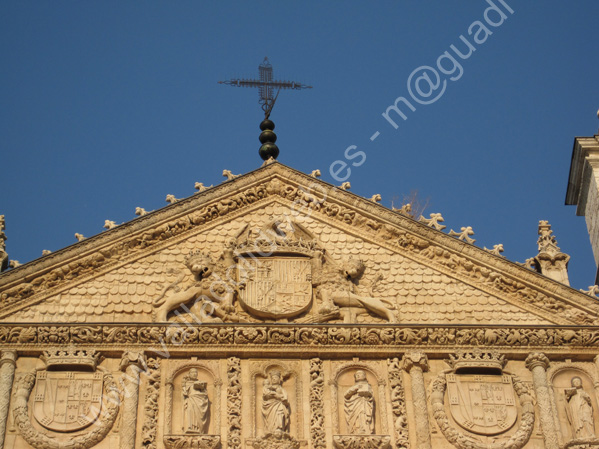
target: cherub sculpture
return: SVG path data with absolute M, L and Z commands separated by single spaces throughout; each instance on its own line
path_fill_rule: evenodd
M 392 323 L 398 322 L 393 304 L 386 300 L 373 297 L 373 287 L 381 278 L 377 277 L 370 287 L 368 292 L 362 293 L 358 285 L 358 281 L 365 269 L 364 263 L 358 259 L 350 259 L 343 262 L 341 266 L 336 265 L 329 261 L 321 267 L 318 259 L 313 270 L 313 284 L 316 290 L 316 295 L 321 298 L 322 303 L 319 313 L 328 317 L 333 313 L 337 313 L 342 316 L 345 323 L 355 322 L 355 315 L 370 312 Z
M 225 319 L 241 321 L 235 313 L 234 301 L 235 295 L 238 291 L 237 286 L 226 282 L 226 272 L 228 268 L 234 266 L 233 252 L 232 248 L 227 248 L 219 260 L 215 262 L 210 255 L 199 251 L 192 251 L 185 259 L 185 264 L 192 274 L 192 280 L 180 287 L 183 276 L 163 290 L 160 296 L 153 301 L 154 311 L 154 321 L 159 322 L 167 321 L 168 314 L 179 307 L 190 303 L 194 313 L 196 322 L 221 322 Z

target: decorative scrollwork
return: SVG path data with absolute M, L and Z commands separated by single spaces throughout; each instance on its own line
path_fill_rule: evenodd
M 529 440 L 533 429 L 535 417 L 533 399 L 525 383 L 520 380 L 517 376 L 512 374 L 512 383 L 515 391 L 518 396 L 522 410 L 521 417 L 521 421 L 517 431 L 507 440 L 491 443 L 483 442 L 458 431 L 455 427 L 450 424 L 449 419 L 445 410 L 444 398 L 447 385 L 446 374 L 444 371 L 432 382 L 431 403 L 433 414 L 442 433 L 449 442 L 459 449 L 521 449 Z
M 142 428 L 142 447 L 149 449 L 156 449 L 157 445 L 156 440 L 156 436 L 158 424 L 158 403 L 160 387 L 160 361 L 154 357 L 147 360 L 148 372 L 148 384 L 146 392 L 144 412 L 145 418 Z
M 310 359 L 310 408 L 311 412 L 310 425 L 310 431 L 312 443 L 314 449 L 321 449 L 326 448 L 326 440 L 324 426 L 324 384 L 323 365 L 322 360 L 318 358 Z
M 401 373 L 401 363 L 398 358 L 388 359 L 388 369 L 391 392 L 391 407 L 393 416 L 395 431 L 396 449 L 409 449 L 410 447 L 406 406 L 405 395 Z
M 95 424 L 90 432 L 64 441 L 59 441 L 35 429 L 30 422 L 28 406 L 28 400 L 36 380 L 35 372 L 30 372 L 19 377 L 15 383 L 15 391 L 13 412 L 15 425 L 26 442 L 35 448 L 42 449 L 88 449 L 97 444 L 105 438 L 115 422 L 120 406 L 120 393 L 112 376 L 109 372 L 104 374 L 104 384 L 107 392 L 106 409 L 102 414 L 101 420 Z
M 235 357 L 228 358 L 227 373 L 228 380 L 227 393 L 227 422 L 228 426 L 227 445 L 229 449 L 241 449 L 241 390 L 242 386 L 241 381 L 241 370 L 240 359 Z

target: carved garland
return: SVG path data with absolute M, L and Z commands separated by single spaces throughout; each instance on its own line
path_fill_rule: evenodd
M 147 362 L 148 372 L 148 385 L 146 391 L 144 412 L 145 420 L 142 429 L 142 447 L 149 449 L 157 449 L 156 437 L 158 424 L 157 414 L 158 416 L 158 403 L 160 387 L 160 361 L 155 358 L 148 358 Z
M 451 426 L 445 410 L 444 399 L 447 384 L 445 371 L 432 382 L 431 401 L 434 416 L 440 429 L 448 441 L 456 447 L 460 449 L 521 449 L 529 440 L 533 430 L 535 417 L 534 406 L 532 397 L 525 383 L 519 379 L 516 375 L 512 374 L 512 383 L 520 402 L 522 409 L 521 422 L 516 432 L 506 441 L 494 443 L 483 443 L 458 431 L 455 427 Z
M 107 409 L 101 422 L 94 426 L 94 430 L 86 434 L 63 441 L 59 441 L 36 430 L 30 422 L 28 407 L 28 401 L 37 377 L 34 372 L 19 376 L 15 384 L 15 404 L 13 409 L 14 421 L 21 435 L 29 445 L 35 448 L 44 449 L 88 449 L 97 444 L 104 439 L 114 424 L 120 408 L 120 394 L 112 375 L 106 372 L 104 376 L 105 388 L 108 392 L 107 405 Z
M 331 346 L 347 345 L 372 346 L 442 346 L 451 347 L 458 346 L 523 347 L 528 349 L 532 347 L 574 347 L 599 348 L 599 332 L 596 328 L 548 327 L 529 328 L 505 327 L 466 328 L 454 326 L 432 327 L 405 327 L 401 326 L 341 328 L 329 325 L 299 325 L 280 327 L 272 324 L 268 327 L 240 326 L 235 328 L 216 325 L 203 325 L 195 327 L 185 324 L 189 335 L 176 347 L 204 345 L 274 345 Z M 167 344 L 167 327 L 160 325 L 134 327 L 130 325 L 115 324 L 91 326 L 87 325 L 61 326 L 26 326 L 15 324 L 0 325 L 0 344 L 22 344 L 57 345 L 77 343 L 142 345 L 145 349 L 149 343 L 162 347 Z M 159 350 L 151 348 L 150 352 L 161 354 Z
M 310 393 L 309 397 L 311 414 L 310 423 L 310 431 L 312 443 L 314 449 L 322 449 L 326 448 L 326 443 L 324 427 L 324 385 L 323 364 L 322 360 L 318 358 L 314 358 L 309 361 L 310 365 Z
M 396 449 L 410 449 L 406 403 L 401 371 L 401 363 L 398 358 L 388 359 L 388 369 L 391 392 L 391 406 L 395 430 Z
M 232 357 L 227 360 L 227 377 L 228 381 L 227 394 L 227 422 L 228 426 L 227 439 L 227 445 L 228 449 L 241 449 L 241 419 L 242 415 L 241 404 L 241 390 L 242 386 L 241 381 L 241 371 L 240 358 Z

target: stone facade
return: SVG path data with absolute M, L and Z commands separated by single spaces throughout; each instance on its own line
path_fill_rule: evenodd
M 579 137 L 575 138 L 566 197 L 566 205 L 577 205 L 576 215 L 585 216 L 587 226 L 596 263 L 599 267 L 599 134 L 592 137 Z
M 545 275 L 442 232 L 444 227 L 413 219 L 404 211 L 394 211 L 275 162 L 126 223 L 0 275 L 0 441 L 10 449 L 153 448 L 158 449 L 247 448 L 542 449 L 599 445 L 595 429 L 599 430 L 599 305 L 593 297 L 570 288 L 565 277 Z M 545 223 L 539 240 L 554 242 Z

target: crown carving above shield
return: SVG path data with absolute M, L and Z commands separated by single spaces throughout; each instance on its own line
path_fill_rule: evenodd
M 245 226 L 238 234 L 233 244 L 235 252 L 237 256 L 248 254 L 271 255 L 276 253 L 281 254 L 287 253 L 312 257 L 315 251 L 324 252 L 315 237 L 303 226 L 285 217 L 272 220 L 268 225 L 261 227 L 253 227 L 249 225 Z
M 504 356 L 495 351 L 487 351 L 475 350 L 473 351 L 462 351 L 455 354 L 450 354 L 450 359 L 446 361 L 452 369 L 457 373 L 477 369 L 484 369 L 490 371 L 495 371 L 501 373 L 507 362 Z
M 53 349 L 43 351 L 41 358 L 46 365 L 47 369 L 63 369 L 90 370 L 95 371 L 97 366 L 101 360 L 101 355 L 97 351 L 85 349 L 77 348 L 71 346 L 66 348 L 51 348 Z

